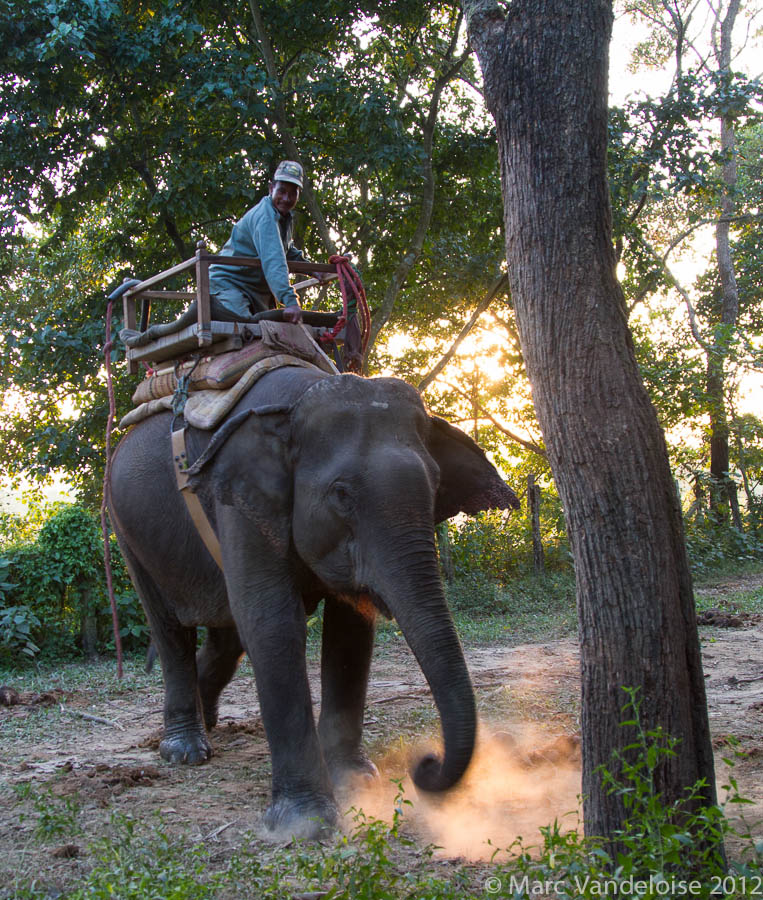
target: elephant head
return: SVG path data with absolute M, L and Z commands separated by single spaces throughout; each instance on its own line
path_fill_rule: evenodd
M 479 447 L 459 430 L 428 414 L 417 391 L 398 379 L 343 375 L 317 380 L 286 409 L 260 408 L 225 443 L 205 485 L 223 506 L 234 507 L 254 525 L 272 559 L 311 575 L 325 594 L 349 598 L 369 595 L 377 608 L 397 621 L 430 686 L 440 714 L 444 746 L 443 760 L 428 755 L 415 766 L 414 781 L 419 788 L 430 791 L 446 790 L 459 780 L 471 760 L 476 731 L 475 702 L 463 654 L 444 596 L 434 540 L 434 524 L 461 511 L 473 513 L 483 509 L 518 507 L 518 502 Z

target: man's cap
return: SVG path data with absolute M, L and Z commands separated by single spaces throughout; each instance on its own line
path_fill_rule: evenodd
M 279 163 L 273 177 L 273 181 L 282 181 L 294 183 L 302 190 L 303 184 L 303 168 L 298 162 L 286 160 Z

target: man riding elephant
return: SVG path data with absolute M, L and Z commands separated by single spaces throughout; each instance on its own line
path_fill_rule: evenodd
M 298 325 L 303 319 L 301 307 L 296 293 L 290 284 L 287 260 L 307 261 L 301 251 L 294 246 L 292 238 L 292 212 L 298 201 L 303 182 L 303 168 L 298 162 L 282 161 L 277 167 L 267 196 L 246 212 L 234 226 L 230 237 L 220 252 L 222 256 L 259 258 L 262 268 L 219 264 L 209 266 L 210 300 L 212 319 L 220 321 L 251 321 L 255 314 L 274 308 L 279 301 L 284 307 L 283 318 Z M 197 322 L 197 304 L 195 300 L 178 319 L 169 323 L 154 325 L 142 332 L 124 329 L 119 334 L 126 346 L 133 348 L 178 332 Z M 320 284 L 327 280 L 326 272 L 316 272 L 312 274 Z M 131 285 L 127 282 L 122 289 Z
M 298 162 L 286 160 L 278 164 L 267 195 L 245 213 L 233 227 L 231 235 L 219 255 L 235 257 L 255 257 L 261 259 L 262 269 L 214 264 L 209 269 L 211 297 L 217 311 L 221 305 L 234 319 L 245 320 L 255 313 L 274 307 L 276 299 L 285 307 L 284 318 L 293 323 L 301 322 L 302 314 L 297 294 L 289 283 L 287 260 L 305 260 L 303 253 L 294 246 L 292 238 L 293 227 L 292 212 L 298 201 L 303 184 L 303 168 Z M 316 273 L 315 277 L 321 282 L 324 278 L 323 273 Z

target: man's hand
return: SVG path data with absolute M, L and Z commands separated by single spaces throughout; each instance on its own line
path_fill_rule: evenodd
M 294 324 L 301 324 L 303 320 L 302 310 L 300 306 L 296 304 L 285 307 L 283 310 L 283 317 L 284 321 Z

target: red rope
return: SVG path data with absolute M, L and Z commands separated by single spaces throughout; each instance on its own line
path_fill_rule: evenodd
M 343 301 L 342 313 L 333 329 L 324 334 L 320 340 L 328 343 L 334 341 L 347 323 L 350 295 L 355 297 L 361 337 L 361 353 L 364 358 L 369 342 L 371 327 L 371 318 L 367 300 L 365 290 L 359 275 L 352 266 L 348 257 L 333 254 L 330 258 L 331 263 L 336 265 L 336 269 Z M 347 367 L 361 369 L 362 364 L 357 362 L 355 366 L 351 365 Z
M 112 615 L 112 620 L 117 656 L 117 669 L 118 679 L 123 677 L 123 665 L 121 640 L 116 599 L 114 592 L 110 548 L 110 536 L 107 520 L 107 504 L 108 488 L 111 471 L 111 434 L 115 417 L 115 402 L 113 382 L 111 370 L 111 351 L 113 347 L 111 332 L 113 305 L 113 300 L 110 299 L 107 306 L 106 323 L 106 341 L 104 347 L 104 353 L 109 403 L 109 413 L 107 418 L 106 437 L 106 459 L 101 510 L 101 524 L 104 546 L 104 561 L 107 585 Z

